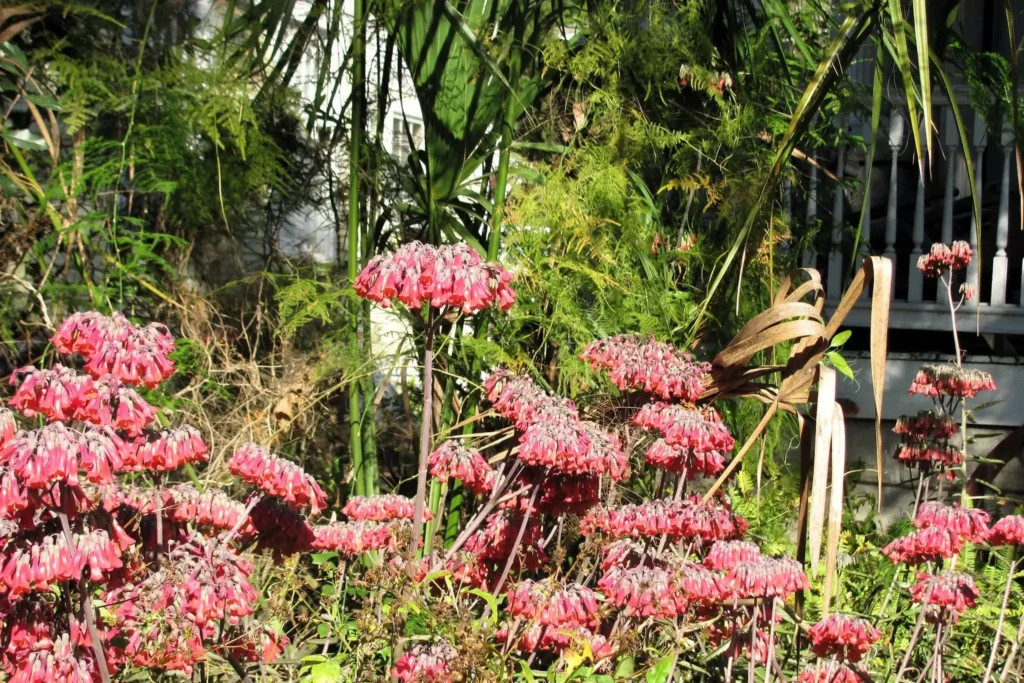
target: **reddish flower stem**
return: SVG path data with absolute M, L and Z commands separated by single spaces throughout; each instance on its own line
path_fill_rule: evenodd
M 910 641 L 895 680 L 895 683 L 900 683 L 909 663 L 911 657 L 920 635 L 924 622 L 924 609 L 922 608 Z
M 511 552 L 505 564 L 501 575 L 493 593 L 498 596 L 510 572 L 512 564 L 516 556 L 530 518 L 539 490 L 540 486 L 535 486 L 531 495 L 528 506 L 523 516 L 523 520 L 518 531 L 516 539 Z
M 419 461 L 417 475 L 417 489 L 415 501 L 410 557 L 415 558 L 418 552 L 421 539 L 425 504 L 428 461 L 432 427 L 432 394 L 433 386 L 432 365 L 433 361 L 434 317 L 432 308 L 428 308 L 427 323 L 424 346 L 423 397 Z M 415 563 L 410 563 L 410 573 L 415 572 Z

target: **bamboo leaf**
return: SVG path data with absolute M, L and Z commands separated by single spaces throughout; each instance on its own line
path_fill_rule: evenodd
M 880 42 L 877 46 L 873 73 L 872 104 L 870 123 L 870 142 L 867 146 L 865 161 L 864 189 L 861 207 L 860 220 L 854 238 L 850 271 L 856 267 L 856 256 L 858 252 L 865 221 L 870 221 L 870 195 L 869 191 L 877 145 L 883 89 L 884 50 Z M 894 109 L 891 116 L 899 116 L 898 111 Z
M 926 146 L 930 163 L 933 153 L 933 130 L 931 109 L 932 101 L 931 91 L 930 54 L 927 13 L 927 0 L 913 0 L 914 25 L 921 93 L 921 105 L 924 121 Z
M 894 60 L 900 73 L 903 82 L 907 108 L 920 172 L 924 174 L 924 167 L 920 134 L 920 123 L 917 111 L 916 92 L 912 67 L 910 62 L 909 51 L 905 30 L 905 24 L 900 0 L 888 0 L 888 6 L 893 35 Z

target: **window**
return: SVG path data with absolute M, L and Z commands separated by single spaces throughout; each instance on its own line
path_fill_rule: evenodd
M 394 117 L 392 124 L 392 154 L 399 162 L 404 163 L 413 149 L 421 149 L 424 144 L 423 123 L 407 120 L 402 117 Z

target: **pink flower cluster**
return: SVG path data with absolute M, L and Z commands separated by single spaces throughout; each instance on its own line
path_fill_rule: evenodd
M 0 581 L 12 597 L 18 597 L 34 591 L 48 591 L 53 586 L 63 581 L 76 580 L 88 566 L 91 581 L 102 581 L 105 573 L 122 566 L 120 555 L 124 548 L 115 544 L 103 530 L 95 530 L 88 534 L 75 536 L 73 545 L 69 545 L 65 537 L 59 534 L 45 536 L 41 542 L 8 549 L 0 567 Z
M 354 290 L 360 296 L 378 303 L 386 309 L 395 299 L 412 309 L 419 309 L 425 301 L 434 308 L 450 307 L 459 309 L 468 314 L 494 306 L 506 311 L 515 302 L 515 293 L 509 285 L 514 276 L 497 264 L 484 262 L 477 252 L 465 244 L 434 246 L 415 242 L 402 245 L 391 257 L 377 255 L 370 261 L 354 282 Z
M 893 429 L 894 433 L 920 441 L 928 441 L 936 439 L 949 439 L 954 437 L 959 433 L 960 427 L 948 415 L 940 414 L 930 410 L 921 411 L 915 416 L 903 416 L 899 417 Z
M 397 544 L 393 528 L 387 525 L 366 521 L 353 521 L 351 522 L 334 522 L 313 527 L 315 538 L 312 545 L 319 550 L 334 550 L 344 556 L 349 557 L 376 550 L 393 550 Z
M 142 384 L 151 388 L 161 383 L 174 373 L 175 367 L 169 356 L 174 350 L 174 341 L 166 326 L 159 323 L 153 323 L 141 328 L 135 326 L 119 313 L 109 317 L 94 312 L 74 313 L 64 320 L 51 340 L 61 354 L 79 353 L 87 360 L 85 368 L 95 379 L 110 374 L 122 382 L 134 385 Z
M 454 648 L 443 642 L 439 642 L 429 647 L 417 644 L 412 647 L 396 661 L 391 674 L 404 683 L 445 683 L 450 680 L 450 664 L 457 654 Z
M 520 438 L 519 459 L 527 465 L 544 468 L 556 474 L 597 475 L 608 474 L 614 481 L 628 477 L 628 458 L 615 435 L 601 429 L 592 423 L 581 420 L 574 404 L 570 401 L 549 395 L 528 379 L 512 375 L 505 370 L 499 370 L 492 374 L 485 383 L 485 395 L 499 414 L 513 421 L 518 429 L 524 430 Z
M 1024 546 L 1024 517 L 1017 515 L 1011 515 L 1001 519 L 994 524 L 989 531 L 986 539 L 991 546 Z
M 453 478 L 459 481 L 476 495 L 488 494 L 493 486 L 495 473 L 489 463 L 474 449 L 468 448 L 453 439 L 443 443 L 429 455 L 428 460 L 431 475 L 437 478 L 442 482 L 446 482 Z
M 662 403 L 651 403 L 643 406 L 633 417 L 634 423 L 644 428 L 660 431 L 662 438 L 655 441 L 646 452 L 646 460 L 649 464 L 683 475 L 692 480 L 701 475 L 709 477 L 717 475 L 725 468 L 725 454 L 733 449 L 735 441 L 715 411 L 709 407 L 701 409 Z
M 248 443 L 241 446 L 230 459 L 228 465 L 230 472 L 244 481 L 261 489 L 265 492 L 281 499 L 297 510 L 302 510 L 308 507 L 313 514 L 317 514 L 326 507 L 326 496 L 319 484 L 298 465 L 272 454 L 265 448 L 253 443 Z
M 732 594 L 742 598 L 756 597 L 760 598 L 773 597 L 784 598 L 798 591 L 805 590 L 811 586 L 800 562 L 789 558 L 775 558 L 763 557 L 754 561 L 739 563 L 727 573 L 724 584 Z
M 982 542 L 988 534 L 989 515 L 982 510 L 963 508 L 959 506 L 947 506 L 937 502 L 927 502 L 922 504 L 914 521 L 918 531 L 892 541 L 881 550 L 894 563 L 915 565 L 952 557 L 960 552 L 965 541 Z
M 759 547 L 753 542 L 737 540 L 730 541 L 716 541 L 711 547 L 704 559 L 704 565 L 710 569 L 717 571 L 730 571 L 741 563 L 756 562 L 762 557 Z
M 219 489 L 210 488 L 201 493 L 189 484 L 179 484 L 169 489 L 165 505 L 169 519 L 182 523 L 188 523 L 208 527 L 217 530 L 229 531 L 238 527 L 241 534 L 247 536 L 254 532 L 248 519 L 245 505 L 235 500 Z
M 87 480 L 97 484 L 105 484 L 111 482 L 113 473 L 121 469 L 123 464 L 124 442 L 110 430 L 87 429 L 82 432 L 73 431 L 61 423 L 53 423 L 31 431 L 20 431 L 0 449 L 0 465 L 6 465 L 16 477 L 21 486 L 34 489 L 50 489 L 54 483 L 63 482 L 76 487 L 79 483 L 79 471 L 85 470 Z
M 919 574 L 919 582 L 910 588 L 913 601 L 924 605 L 926 619 L 932 623 L 955 623 L 963 612 L 975 606 L 979 593 L 972 577 L 965 573 L 947 570 L 938 575 Z
M 919 369 L 908 392 L 913 395 L 921 395 L 934 397 L 945 396 L 953 396 L 963 398 L 974 398 L 980 391 L 992 391 L 997 389 L 991 374 L 984 371 L 972 368 L 963 368 L 948 364 L 925 364 Z
M 691 402 L 697 400 L 703 391 L 705 378 L 711 370 L 710 364 L 695 361 L 689 353 L 677 349 L 671 345 L 655 341 L 652 336 L 647 338 L 625 334 L 603 340 L 597 340 L 588 345 L 580 355 L 581 359 L 589 363 L 593 369 L 608 371 L 611 381 L 621 390 L 639 390 L 667 399 L 675 398 Z
M 474 533 L 466 542 L 464 546 L 465 551 L 476 557 L 479 562 L 486 564 L 503 564 L 515 549 L 517 536 L 522 522 L 522 516 L 514 511 L 504 511 L 490 515 L 485 522 L 483 529 Z M 536 517 L 531 517 L 527 523 L 518 552 L 518 563 L 512 566 L 520 566 L 527 569 L 536 569 L 547 561 L 547 557 L 540 545 L 542 538 L 542 527 Z
M 600 531 L 614 538 L 629 536 L 634 537 L 652 537 L 664 534 L 674 538 L 698 539 L 704 543 L 741 538 L 748 526 L 746 520 L 735 514 L 726 506 L 703 503 L 698 497 L 693 497 L 680 501 L 653 500 L 637 505 L 626 505 L 615 508 L 600 507 L 590 511 L 580 522 L 580 532 L 586 536 Z
M 819 657 L 836 657 L 844 661 L 859 662 L 863 656 L 881 636 L 880 632 L 866 620 L 841 614 L 833 614 L 812 626 L 809 635 L 814 653 Z
M 341 512 L 354 521 L 370 521 L 379 522 L 402 519 L 407 520 L 412 520 L 414 516 L 414 501 L 406 497 L 394 494 L 383 494 L 367 497 L 357 496 L 350 498 Z M 433 520 L 433 516 L 428 509 L 423 511 L 425 521 Z
M 572 629 L 583 628 L 594 630 L 598 625 L 598 606 L 596 597 L 593 591 L 583 585 L 575 584 L 560 586 L 549 579 L 540 582 L 529 580 L 523 581 L 509 590 L 507 612 L 513 616 L 519 618 L 559 629 Z
M 182 425 L 171 429 L 155 431 L 151 430 L 146 432 L 132 443 L 132 448 L 126 450 L 122 466 L 125 471 L 139 472 L 143 471 L 166 472 L 173 471 L 186 464 L 196 464 L 204 462 L 208 459 L 209 451 L 198 430 L 188 425 Z
M 863 679 L 856 669 L 842 662 L 832 660 L 830 661 L 821 661 L 807 666 L 798 676 L 797 683 L 863 683 Z
M 606 571 L 599 580 L 597 585 L 608 601 L 622 610 L 622 615 L 628 617 L 674 618 L 685 611 L 689 604 L 687 594 L 677 582 L 669 571 L 663 568 L 642 566 L 630 567 L 613 566 Z
M 917 266 L 926 277 L 937 278 L 941 276 L 948 270 L 961 270 L 965 268 L 971 263 L 973 252 L 969 244 L 964 241 L 954 241 L 951 246 L 940 243 L 933 243 L 929 253 L 921 256 L 918 261 Z

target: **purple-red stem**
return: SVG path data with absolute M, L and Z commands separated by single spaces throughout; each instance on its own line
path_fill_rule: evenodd
M 1000 613 L 995 633 L 995 637 L 984 677 L 982 683 L 988 683 L 994 668 L 996 654 L 999 647 L 1010 594 L 1017 562 L 1015 556 L 1010 565 L 1006 586 L 1004 592 Z
M 431 437 L 432 417 L 432 396 L 433 382 L 432 373 L 434 324 L 433 309 L 428 307 L 427 326 L 425 335 L 423 389 L 423 404 L 421 428 L 419 461 L 417 475 L 417 489 L 414 510 L 413 529 L 410 553 L 410 558 L 415 558 L 418 552 L 421 538 L 425 504 L 428 457 Z M 415 564 L 410 562 L 410 572 L 415 572 Z
M 493 593 L 498 596 L 510 572 L 512 564 L 515 558 L 519 548 L 531 515 L 536 498 L 540 487 L 539 485 L 534 487 L 528 506 L 524 514 L 522 522 L 518 531 L 514 546 L 505 564 L 501 575 Z

